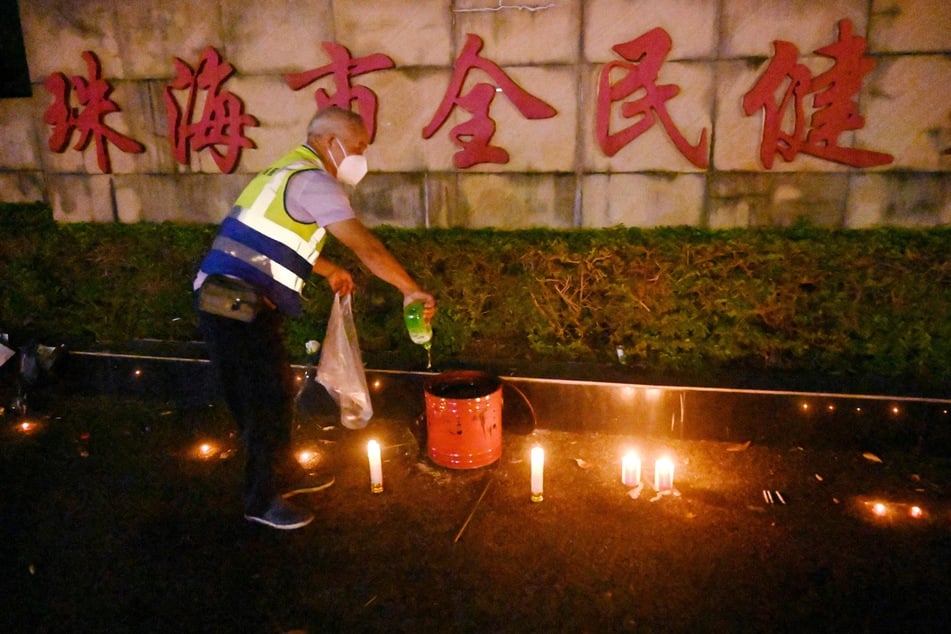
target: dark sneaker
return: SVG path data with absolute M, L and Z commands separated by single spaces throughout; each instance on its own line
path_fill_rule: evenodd
M 314 518 L 313 514 L 309 511 L 286 501 L 281 497 L 275 497 L 268 508 L 260 513 L 245 513 L 245 519 L 281 530 L 291 530 L 303 527 L 312 522 Z
M 319 469 L 319 470 L 308 472 L 301 472 L 292 477 L 284 480 L 281 487 L 282 497 L 287 498 L 300 494 L 316 492 L 327 488 L 334 484 L 335 480 L 335 476 L 327 469 Z

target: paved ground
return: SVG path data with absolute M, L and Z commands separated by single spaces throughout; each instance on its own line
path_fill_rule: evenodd
M 501 460 L 478 470 L 449 471 L 422 458 L 411 425 L 390 419 L 375 420 L 360 433 L 325 428 L 333 420 L 306 420 L 297 441 L 321 447 L 334 461 L 338 480 L 333 488 L 303 499 L 316 510 L 315 523 L 287 534 L 244 522 L 238 493 L 242 458 L 225 415 L 216 408 L 179 409 L 161 404 L 74 397 L 46 402 L 48 416 L 32 431 L 7 415 L 0 443 L 0 545 L 5 573 L 0 581 L 0 618 L 6 631 L 501 632 L 941 631 L 951 615 L 951 507 L 951 464 L 946 458 L 885 451 L 874 454 L 794 446 L 647 439 L 608 434 L 544 431 L 505 434 Z M 648 485 L 635 496 L 620 481 L 620 455 L 632 445 L 642 453 L 648 482 L 653 459 L 663 453 L 674 457 L 676 495 L 657 496 Z M 528 451 L 537 444 L 547 450 L 544 502 L 531 503 Z M 384 493 L 371 495 L 364 442 L 373 436 L 383 443 Z M 202 442 L 217 443 L 205 459 L 195 453 Z M 884 518 L 871 512 L 875 501 L 887 504 Z M 922 508 L 922 518 L 909 517 L 913 504 Z

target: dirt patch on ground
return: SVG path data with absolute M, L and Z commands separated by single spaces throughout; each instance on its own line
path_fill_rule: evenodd
M 428 461 L 411 424 L 379 418 L 357 433 L 333 427 L 333 419 L 306 420 L 295 440 L 324 449 L 338 476 L 333 488 L 302 498 L 317 514 L 316 522 L 298 531 L 282 532 L 246 523 L 241 516 L 240 483 L 243 458 L 226 415 L 215 407 L 182 409 L 156 404 L 71 396 L 43 404 L 47 415 L 35 417 L 40 426 L 27 432 L 8 414 L 0 444 L 0 525 L 5 574 L 0 582 L 3 619 L 10 631 L 438 631 L 442 632 L 603 631 L 939 631 L 951 616 L 951 510 L 948 505 L 951 466 L 946 459 L 884 452 L 873 455 L 803 447 L 653 439 L 614 435 L 544 431 L 504 435 L 502 458 L 491 466 L 472 470 L 447 470 Z M 621 454 L 632 446 L 644 457 L 645 485 L 636 496 L 620 482 Z M 653 460 L 662 453 L 674 458 L 676 493 L 657 497 L 650 485 Z M 546 448 L 544 502 L 531 503 L 529 451 L 535 444 Z M 384 493 L 371 494 L 365 446 L 371 436 L 383 445 Z M 203 440 L 217 443 L 204 460 L 194 451 Z M 874 516 L 872 503 L 887 503 L 885 517 Z M 914 504 L 923 510 L 920 519 L 909 517 Z

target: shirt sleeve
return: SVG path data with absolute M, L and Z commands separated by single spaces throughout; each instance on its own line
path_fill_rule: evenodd
M 300 222 L 315 222 L 322 228 L 329 224 L 355 217 L 355 213 L 344 188 L 338 181 L 326 172 L 319 170 L 309 170 L 295 174 L 290 178 L 285 194 L 285 205 L 291 217 Z

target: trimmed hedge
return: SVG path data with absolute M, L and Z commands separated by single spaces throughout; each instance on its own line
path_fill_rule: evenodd
M 716 231 L 689 228 L 509 231 L 442 229 L 410 230 L 384 227 L 374 230 L 408 270 L 437 295 L 440 309 L 435 319 L 434 358 L 476 361 L 502 360 L 535 364 L 570 362 L 619 365 L 619 350 L 628 369 L 694 373 L 776 370 L 840 376 L 892 377 L 942 391 L 951 381 L 951 229 L 833 230 L 798 226 L 784 229 L 740 229 Z M 197 339 L 190 287 L 194 271 L 217 231 L 215 226 L 172 224 L 55 224 L 43 206 L 0 206 L 0 329 L 16 337 L 81 347 L 149 338 L 182 341 Z M 403 333 L 400 294 L 366 272 L 338 243 L 330 239 L 326 255 L 351 268 L 358 285 L 354 308 L 366 360 L 418 367 L 422 353 Z M 305 317 L 287 322 L 287 338 L 295 360 L 303 358 L 303 342 L 321 338 L 332 297 L 327 286 L 315 279 L 305 290 Z

